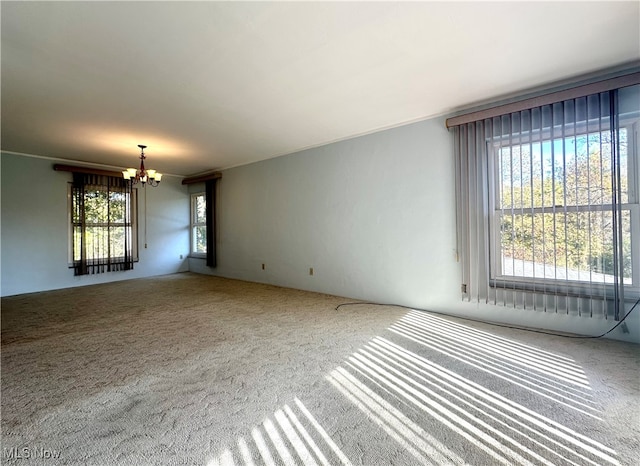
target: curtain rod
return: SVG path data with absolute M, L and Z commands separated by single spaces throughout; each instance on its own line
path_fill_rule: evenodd
M 478 111 L 473 112 L 446 119 L 446 127 L 448 128 L 474 122 L 507 114 L 567 100 L 574 99 L 598 93 L 635 85 L 640 84 L 640 72 L 633 73 L 584 85 L 531 98 Z

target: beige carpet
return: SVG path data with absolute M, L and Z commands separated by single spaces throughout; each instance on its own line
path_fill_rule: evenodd
M 577 464 L 632 465 L 640 458 L 640 375 L 638 345 L 604 340 L 571 340 L 482 325 L 422 312 L 366 305 L 333 309 L 343 298 L 193 274 L 175 275 L 5 298 L 2 302 L 2 464 L 186 464 L 190 465 L 313 464 L 395 465 L 416 464 Z

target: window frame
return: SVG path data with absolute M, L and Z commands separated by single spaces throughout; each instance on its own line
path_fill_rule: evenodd
M 206 195 L 205 191 L 190 194 L 190 252 L 189 256 L 197 258 L 206 258 L 206 249 L 204 252 L 194 251 L 197 243 L 196 238 L 196 228 L 203 227 L 207 228 L 206 221 L 206 212 L 205 217 L 202 222 L 196 222 L 197 217 L 196 210 L 196 198 L 201 197 L 205 204 L 205 210 L 206 208 Z
M 133 262 L 139 262 L 138 231 L 138 189 L 134 187 L 131 191 L 130 205 L 131 209 L 130 215 L 131 221 L 131 254 Z M 76 261 L 74 257 L 73 238 L 74 232 L 73 211 L 73 183 L 68 183 L 67 190 L 67 202 L 68 250 L 67 260 L 69 268 L 74 268 Z M 122 226 L 127 227 L 120 222 L 110 222 L 108 226 Z M 96 258 L 87 261 L 87 264 L 92 265 Z M 124 259 L 124 256 L 116 256 L 111 259 Z M 106 257 L 101 257 L 100 259 L 106 259 Z
M 507 209 L 502 209 L 499 202 L 501 189 L 500 162 L 500 149 L 531 143 L 541 143 L 576 136 L 588 134 L 577 130 L 574 135 L 566 134 L 555 136 L 544 130 L 536 140 L 521 141 L 512 135 L 505 135 L 503 139 L 508 140 L 508 144 L 486 141 L 488 158 L 487 179 L 488 194 L 489 274 L 489 285 L 494 288 L 540 291 L 547 293 L 561 293 L 580 297 L 587 296 L 594 296 L 594 291 L 601 296 L 612 295 L 614 285 L 558 278 L 528 277 L 503 274 L 502 267 L 502 240 L 501 236 L 502 212 Z M 630 216 L 632 277 L 630 284 L 625 283 L 625 290 L 629 290 L 629 299 L 636 300 L 640 295 L 640 160 L 639 120 L 620 121 L 620 129 L 627 129 L 627 163 L 628 197 L 627 202 L 620 204 L 621 211 L 628 211 Z M 611 209 L 611 204 L 581 204 L 577 205 L 513 208 L 514 212 L 529 214 L 547 214 L 562 215 L 566 212 L 585 212 Z

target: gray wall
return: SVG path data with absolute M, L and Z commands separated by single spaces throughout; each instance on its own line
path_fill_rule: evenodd
M 3 296 L 173 273 L 187 270 L 189 212 L 187 191 L 179 178 L 166 176 L 159 188 L 147 188 L 147 249 L 144 248 L 144 191 L 139 189 L 139 260 L 131 271 L 75 277 L 68 265 L 67 187 L 72 177 L 70 173 L 53 171 L 54 160 L 1 153 L 1 292 Z
M 219 209 L 218 268 L 209 270 L 201 259 L 190 259 L 190 270 L 205 273 L 374 301 L 399 304 L 493 321 L 573 332 L 602 333 L 614 324 L 609 321 L 466 303 L 460 301 L 460 269 L 455 257 L 455 205 L 453 143 L 442 118 L 437 118 L 225 171 L 219 185 Z M 629 319 L 630 334 L 623 334 L 618 328 L 611 336 L 639 342 L 640 322 L 637 311 Z M 192 186 L 192 192 L 202 191 L 202 186 Z M 314 276 L 309 275 L 309 267 L 314 267 Z

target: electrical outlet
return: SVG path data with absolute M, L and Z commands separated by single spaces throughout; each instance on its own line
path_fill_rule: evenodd
M 627 323 L 623 321 L 620 326 L 622 331 L 624 334 L 628 334 L 629 332 L 629 330 L 626 324 Z
M 183 259 L 183 254 L 180 254 L 180 259 Z
M 312 276 L 314 275 L 314 270 L 315 269 L 311 268 L 309 270 L 309 275 Z
M 266 267 L 264 263 L 263 262 L 261 266 L 262 270 L 265 270 Z

